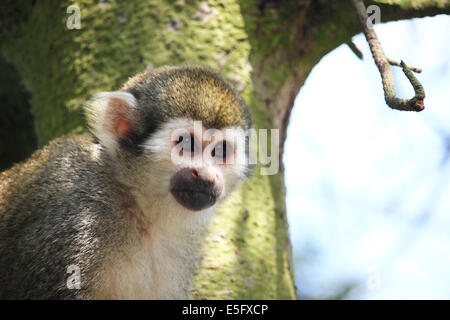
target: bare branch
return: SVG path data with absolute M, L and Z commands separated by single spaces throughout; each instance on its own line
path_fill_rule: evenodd
M 399 63 L 387 58 L 384 52 L 371 23 L 368 23 L 369 19 L 367 13 L 366 8 L 362 0 L 351 0 L 354 7 L 364 34 L 370 48 L 372 55 L 381 75 L 385 99 L 388 106 L 393 109 L 404 111 L 414 111 L 418 112 L 424 110 L 424 102 L 425 94 L 423 86 L 421 84 L 413 74 L 412 71 L 420 73 L 422 70 L 418 68 L 409 67 L 402 61 Z M 401 66 L 404 73 L 414 88 L 415 96 L 409 100 L 397 98 L 396 93 L 394 78 L 390 65 Z

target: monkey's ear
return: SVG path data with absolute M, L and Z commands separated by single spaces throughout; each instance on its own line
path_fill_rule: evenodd
M 86 108 L 88 117 L 88 123 L 92 132 L 103 146 L 107 149 L 107 151 L 113 154 L 117 151 L 120 143 L 127 142 L 135 134 L 136 126 L 135 111 L 137 103 L 135 97 L 131 94 L 127 92 L 118 92 L 102 92 L 97 94 L 86 104 Z

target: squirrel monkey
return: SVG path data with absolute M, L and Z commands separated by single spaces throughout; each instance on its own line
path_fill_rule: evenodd
M 0 299 L 186 299 L 199 255 L 199 241 L 208 219 L 216 207 L 248 173 L 246 131 L 251 125 L 250 115 L 244 101 L 218 73 L 199 65 L 164 66 L 143 72 L 130 79 L 119 91 L 98 93 L 86 105 L 89 126 L 96 140 L 80 136 L 60 138 L 34 153 L 28 161 L 17 165 L 0 175 Z

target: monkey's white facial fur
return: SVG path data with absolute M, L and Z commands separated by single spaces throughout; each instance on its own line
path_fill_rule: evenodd
M 166 182 L 161 187 L 175 199 L 180 207 L 192 211 L 204 210 L 214 205 L 228 194 L 234 187 L 239 180 L 245 176 L 246 170 L 245 133 L 243 129 L 236 127 L 221 129 L 207 129 L 202 126 L 201 122 L 188 119 L 179 118 L 168 121 L 149 138 L 144 144 L 145 149 L 154 163 L 158 163 L 157 180 Z
M 88 103 L 87 107 L 91 129 L 110 158 L 118 180 L 130 188 L 142 208 L 151 213 L 166 211 L 169 215 L 195 211 L 203 211 L 211 208 L 233 190 L 238 181 L 245 177 L 247 172 L 246 133 L 241 127 L 235 126 L 218 129 L 207 129 L 198 121 L 187 118 L 169 118 L 146 135 L 146 126 L 153 121 L 140 119 L 138 103 L 133 95 L 127 92 L 104 92 L 98 94 Z

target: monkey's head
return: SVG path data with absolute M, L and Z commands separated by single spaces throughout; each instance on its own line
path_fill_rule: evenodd
M 205 67 L 196 65 L 162 67 L 144 72 L 132 78 L 118 92 L 105 92 L 97 94 L 87 106 L 91 129 L 101 145 L 103 152 L 113 166 L 118 179 L 142 199 L 147 199 L 149 203 L 157 203 L 168 210 L 189 211 L 200 211 L 211 207 L 231 191 L 239 180 L 246 176 L 248 170 L 247 143 L 247 130 L 251 125 L 250 115 L 244 102 L 230 84 L 217 73 Z

